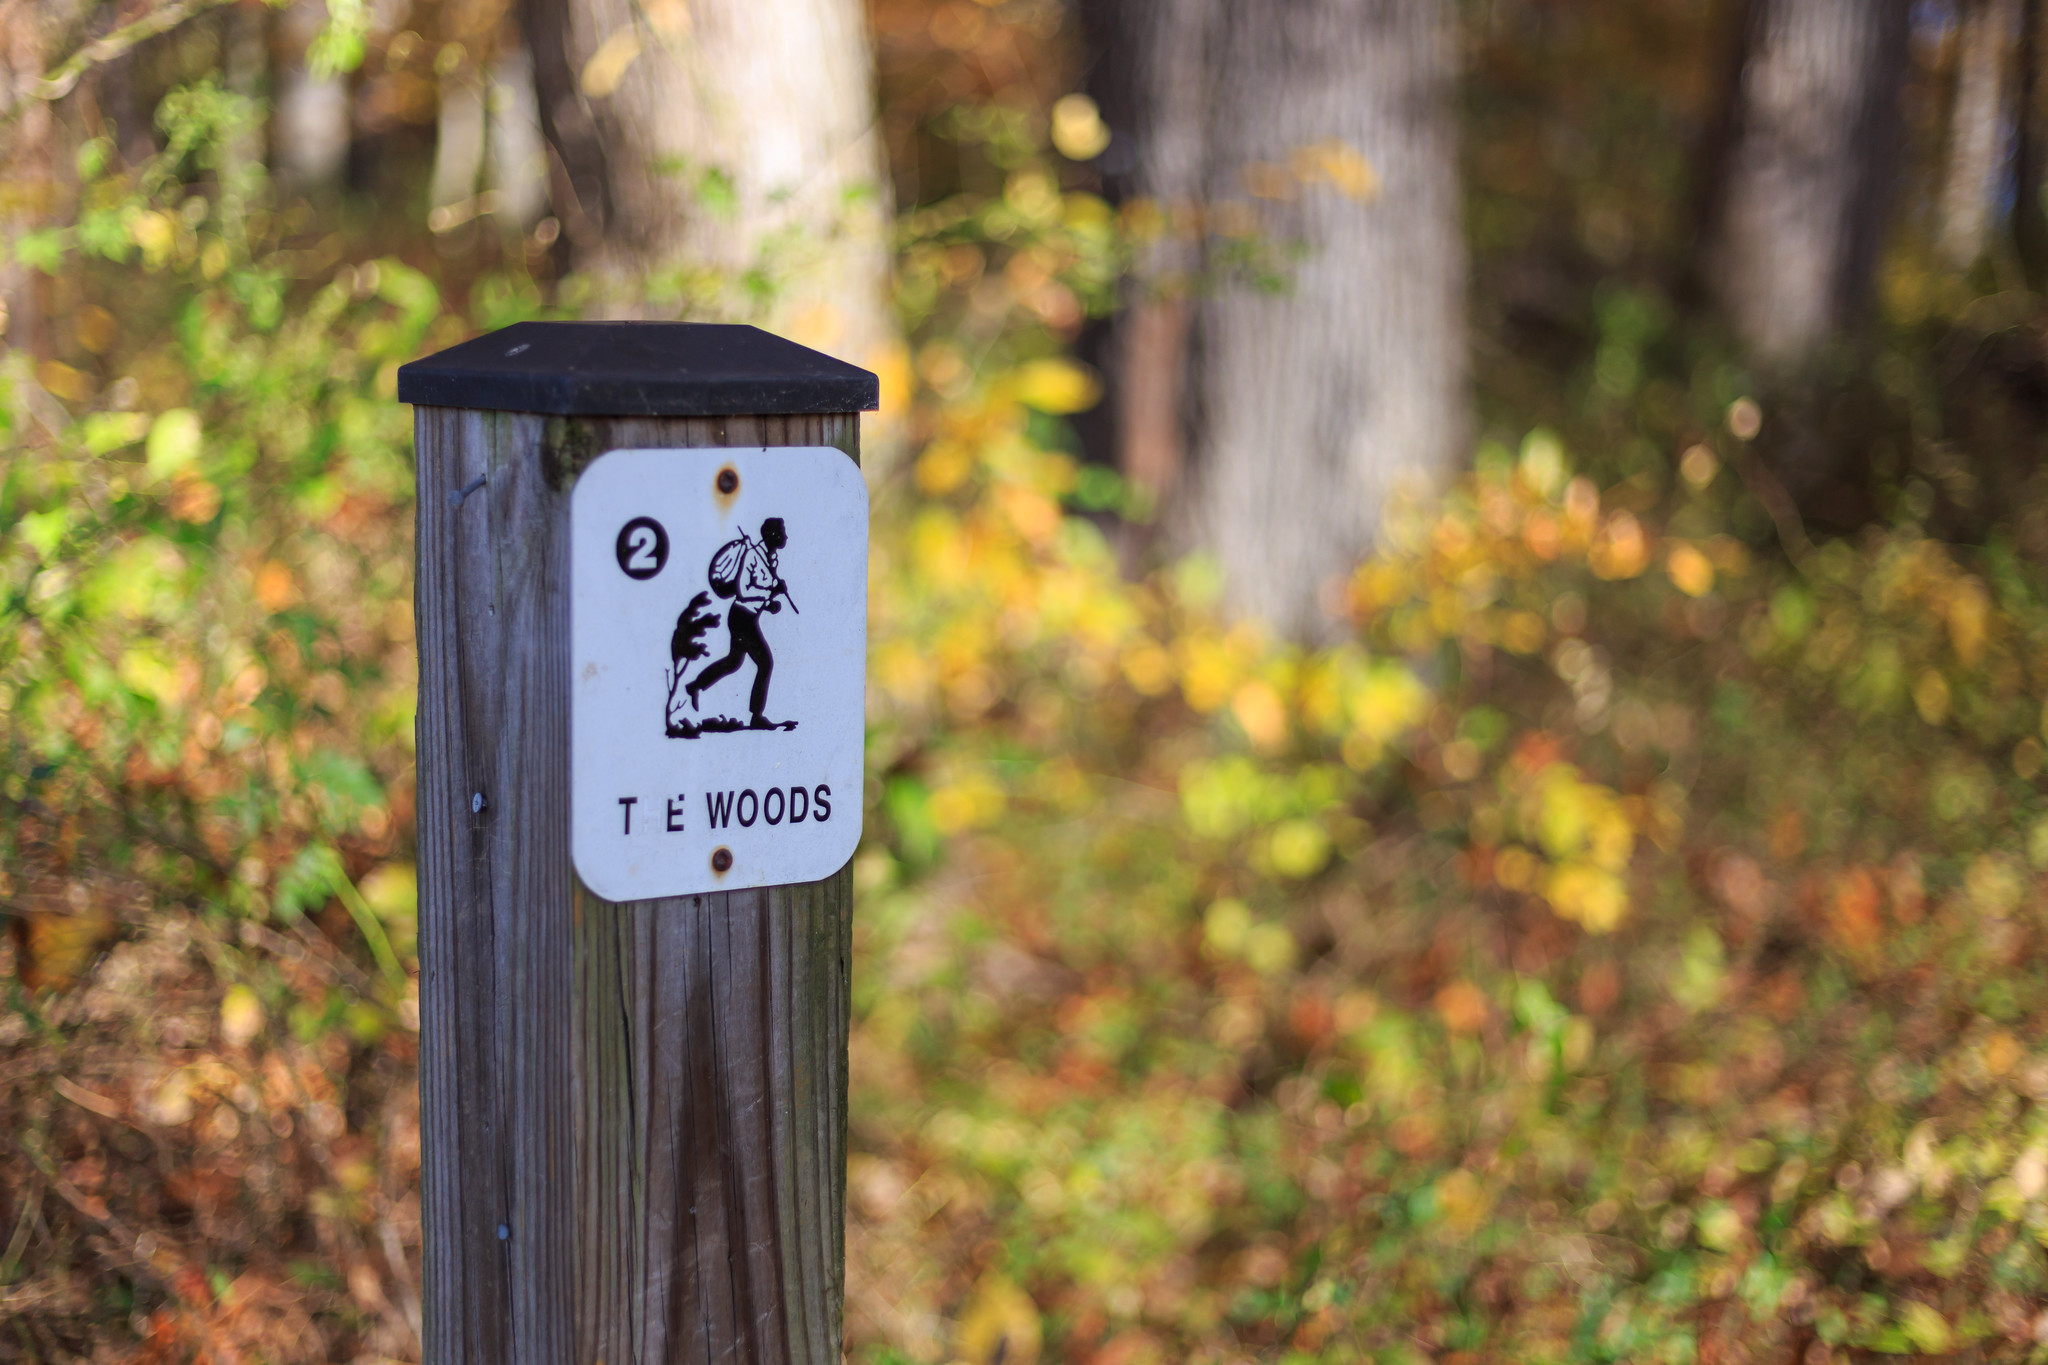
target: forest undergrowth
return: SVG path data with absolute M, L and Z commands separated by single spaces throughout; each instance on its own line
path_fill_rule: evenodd
M 1454 488 L 1396 510 L 1379 551 L 1334 596 L 1340 639 L 1305 650 L 1218 616 L 1215 573 L 1198 560 L 1127 576 L 1128 534 L 1146 512 L 1110 472 L 1077 459 L 1064 421 L 1100 396 L 1058 341 L 1076 316 L 1106 306 L 1134 219 L 1061 185 L 1020 142 L 1000 190 L 915 211 L 901 225 L 902 316 L 916 347 L 908 455 L 878 494 L 871 595 L 867 836 L 858 856 L 847 1328 L 855 1361 L 1820 1361 L 1886 1354 L 2048 1360 L 2048 803 L 2041 795 L 2048 604 L 2039 567 L 2002 536 L 1944 544 L 1905 511 L 1852 537 L 1808 541 L 1753 452 L 1766 412 L 1733 367 L 1690 354 L 1656 383 L 1601 371 L 1606 438 L 1653 450 L 1666 478 L 1595 478 L 1615 463 L 1542 427 L 1485 443 Z M 514 269 L 447 299 L 430 256 L 364 258 L 211 161 L 246 110 L 204 86 L 167 103 L 162 157 L 136 167 L 89 143 L 77 223 L 31 244 L 65 312 L 68 357 L 11 374 L 0 495 L 0 905 L 10 928 L 0 1040 L 0 1359 L 310 1360 L 416 1359 L 420 1320 L 409 413 L 394 401 L 396 365 L 485 328 L 563 308 Z M 1654 344 L 1623 298 L 1612 345 Z

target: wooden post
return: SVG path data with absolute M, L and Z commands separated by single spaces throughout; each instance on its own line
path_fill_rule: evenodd
M 416 406 L 419 847 L 425 1360 L 441 1364 L 747 1361 L 835 1365 L 841 1359 L 851 866 L 820 882 L 614 905 L 593 896 L 573 874 L 570 852 L 569 494 L 582 470 L 604 451 L 630 447 L 831 445 L 858 459 L 858 412 L 876 407 L 875 376 L 749 327 L 656 323 L 522 323 L 400 369 L 399 398 Z

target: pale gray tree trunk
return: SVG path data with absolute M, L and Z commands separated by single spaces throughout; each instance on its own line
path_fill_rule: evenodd
M 491 66 L 488 81 L 488 180 L 500 198 L 497 214 L 505 227 L 522 232 L 536 223 L 545 211 L 547 191 L 547 163 L 533 83 L 533 64 L 523 42 L 500 54 Z
M 472 220 L 486 153 L 486 93 L 480 73 L 472 69 L 460 69 L 443 75 L 439 83 L 435 157 L 429 186 L 430 226 L 443 232 Z
M 316 75 L 306 63 L 306 51 L 328 19 L 323 0 L 294 0 L 278 19 L 283 61 L 279 70 L 271 131 L 272 160 L 281 181 L 299 192 L 324 192 L 339 186 L 345 171 L 351 140 L 351 108 L 346 79 L 336 74 Z
M 872 67 L 861 0 L 523 0 L 522 19 L 534 57 L 540 119 L 556 157 L 557 200 L 579 265 L 599 285 L 602 311 L 614 316 L 678 315 L 751 321 L 870 368 L 888 363 L 895 336 L 888 309 L 887 191 L 874 106 Z
M 1170 498 L 1168 515 L 1184 544 L 1214 552 L 1225 571 L 1228 608 L 1302 640 L 1332 635 L 1344 576 L 1374 541 L 1390 496 L 1403 484 L 1432 488 L 1462 459 L 1468 434 L 1464 311 L 1465 265 L 1455 153 L 1453 12 L 1443 0 L 1137 0 L 1122 20 L 1134 69 L 1132 193 L 1158 201 L 1167 230 L 1145 260 L 1117 350 L 1120 441 L 1127 474 Z
M 1706 265 L 1710 286 L 1741 339 L 1766 363 L 1792 363 L 1856 319 L 1868 295 L 1896 178 L 1899 114 L 1907 52 L 1909 0 L 1752 0 L 1741 77 Z
M 1961 15 L 1956 87 L 1948 138 L 1948 157 L 1940 207 L 1939 247 L 1944 259 L 1959 270 L 1972 266 L 1985 251 L 2004 138 L 2014 43 L 2017 37 L 2020 15 L 2019 0 L 1966 0 Z

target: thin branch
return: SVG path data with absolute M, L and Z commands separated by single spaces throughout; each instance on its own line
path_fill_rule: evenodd
M 88 70 L 121 57 L 146 40 L 170 30 L 191 17 L 229 3 L 234 0 L 170 0 L 139 18 L 87 43 L 19 94 L 0 114 L 0 119 L 11 119 L 21 113 L 30 100 L 55 101 L 69 94 Z
M 1801 564 L 1811 554 L 1813 546 L 1805 531 L 1794 500 L 1781 482 L 1753 451 L 1746 447 L 1733 465 L 1747 490 L 1765 510 L 1774 523 L 1782 546 L 1795 566 Z

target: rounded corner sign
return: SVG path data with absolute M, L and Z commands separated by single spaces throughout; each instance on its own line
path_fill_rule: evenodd
M 820 880 L 839 870 L 856 850 L 862 818 L 868 509 L 866 486 L 854 461 L 833 447 L 616 449 L 591 462 L 571 491 L 571 851 L 577 875 L 594 894 L 618 902 Z

